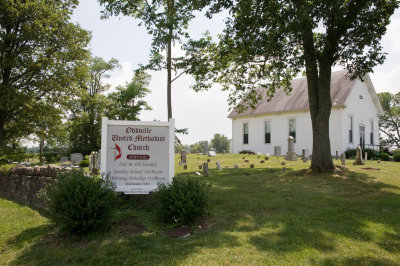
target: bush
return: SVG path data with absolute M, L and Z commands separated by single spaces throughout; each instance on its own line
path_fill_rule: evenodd
M 376 151 L 371 149 L 366 149 L 362 150 L 362 155 L 363 159 L 366 151 L 367 153 L 368 159 L 373 158 L 377 158 L 378 156 Z M 349 149 L 345 151 L 346 157 L 346 159 L 353 158 L 357 157 L 356 156 L 356 149 Z
M 159 214 L 164 221 L 170 223 L 174 222 L 180 225 L 185 225 L 193 223 L 198 218 L 205 215 L 210 205 L 209 204 L 209 190 L 210 186 L 200 179 L 188 178 L 174 178 L 171 185 L 159 184 L 157 194 L 157 198 L 160 204 L 159 209 Z
M 346 159 L 355 158 L 356 156 L 356 149 L 349 149 L 345 151 L 345 153 Z
M 42 192 L 40 196 L 45 200 L 45 204 L 49 212 L 51 219 L 64 230 L 74 234 L 81 234 L 98 230 L 107 229 L 111 223 L 113 211 L 117 202 L 117 195 L 114 191 L 115 186 L 109 179 L 107 175 L 102 178 L 94 178 L 86 177 L 83 171 L 74 170 L 73 171 L 60 174 L 57 180 L 48 185 Z
M 44 152 L 43 156 L 45 157 L 47 163 L 55 163 L 59 161 L 60 160 L 60 156 L 59 153 L 55 152 Z
M 79 167 L 83 168 L 84 167 L 89 167 L 89 161 L 87 160 L 83 160 L 79 162 Z
M 400 153 L 397 153 L 393 155 L 393 159 L 397 162 L 400 162 Z
M 383 161 L 389 161 L 390 157 L 390 155 L 386 153 L 380 153 L 379 156 Z

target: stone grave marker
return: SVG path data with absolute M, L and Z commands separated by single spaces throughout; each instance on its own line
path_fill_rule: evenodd
M 203 141 L 203 154 L 206 155 L 208 154 L 209 149 L 208 145 L 208 141 Z
M 68 161 L 68 157 L 66 156 L 61 156 L 59 162 L 67 162 Z
M 92 155 L 89 155 L 88 160 L 89 158 L 89 170 L 91 173 L 93 165 Z
M 210 176 L 209 175 L 208 163 L 203 163 L 203 175 L 206 177 Z
M 91 170 L 92 173 L 97 175 L 98 173 L 99 175 L 99 153 L 97 152 L 92 152 L 91 155 L 92 162 L 90 164 L 92 169 Z
M 70 155 L 70 160 L 72 164 L 77 165 L 83 160 L 83 155 L 80 153 L 74 153 Z
M 199 167 L 200 171 L 202 169 L 202 165 L 199 165 L 198 169 Z
M 216 156 L 216 152 L 211 150 L 209 151 L 208 152 L 208 157 L 215 157 Z
M 336 151 L 336 160 L 338 160 L 338 151 Z
M 345 153 L 341 153 L 341 162 L 342 166 L 345 166 L 346 162 L 346 160 Z
M 368 154 L 369 153 L 365 152 L 364 160 L 367 161 Z
M 235 164 L 234 167 L 234 169 L 238 169 L 239 167 L 239 166 Z
M 254 164 L 252 164 L 251 163 L 250 168 L 254 168 Z
M 281 146 L 274 146 L 274 156 L 281 156 Z
M 207 162 L 211 162 L 211 159 L 207 159 Z
M 362 159 L 362 151 L 361 147 L 358 146 L 356 149 L 356 158 L 354 164 L 357 165 L 364 165 L 364 163 Z
M 183 169 L 186 170 L 187 170 L 187 164 L 185 164 L 184 166 L 183 164 Z
M 182 150 L 180 154 L 181 155 L 181 159 L 180 161 L 181 165 L 183 165 L 187 164 L 186 157 L 186 150 Z
M 294 138 L 291 136 L 287 139 L 288 143 L 288 151 L 285 157 L 285 160 L 292 161 L 297 161 L 297 156 L 295 152 L 294 151 Z
M 217 168 L 218 170 L 222 170 L 222 168 L 220 162 L 216 162 Z
M 308 148 L 302 148 L 302 160 L 306 160 L 307 162 L 308 158 Z

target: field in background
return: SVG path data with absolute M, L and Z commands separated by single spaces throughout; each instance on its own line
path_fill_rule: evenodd
M 99 265 L 122 264 L 201 264 L 210 265 L 221 264 L 274 265 L 317 264 L 321 265 L 342 264 L 364 265 L 377 264 L 398 264 L 400 259 L 400 163 L 390 162 L 369 162 L 364 166 L 353 166 L 351 160 L 346 161 L 349 170 L 340 175 L 334 174 L 311 175 L 308 171 L 309 163 L 285 161 L 285 165 L 281 166 L 282 158 L 271 157 L 263 164 L 264 156 L 250 155 L 218 155 L 209 161 L 210 177 L 197 176 L 195 172 L 203 173 L 198 166 L 209 159 L 203 155 L 187 154 L 188 170 L 178 165 L 179 155 L 175 160 L 176 177 L 187 176 L 206 179 L 212 186 L 212 209 L 207 219 L 192 227 L 194 233 L 186 238 L 171 238 L 164 235 L 165 226 L 156 222 L 153 205 L 142 205 L 132 202 L 125 203 L 119 210 L 115 225 L 110 232 L 81 237 L 63 236 L 41 212 L 8 200 L 0 198 L 0 264 L 49 265 L 70 265 L 93 264 Z M 362 167 L 379 167 L 381 170 L 363 170 Z M 222 170 L 217 170 L 216 161 L 221 162 Z M 232 169 L 236 163 L 240 169 Z M 250 164 L 254 164 L 255 168 L 250 170 Z

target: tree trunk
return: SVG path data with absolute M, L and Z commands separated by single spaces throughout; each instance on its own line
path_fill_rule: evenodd
M 329 119 L 332 105 L 331 101 L 330 92 L 331 66 L 329 58 L 326 58 L 322 61 L 318 62 L 315 53 L 313 35 L 313 33 L 310 27 L 303 29 L 303 48 L 304 52 L 307 78 L 309 105 L 312 124 L 313 142 L 311 166 L 310 168 L 314 171 L 321 171 L 326 172 L 334 169 L 331 152 L 329 133 Z
M 44 161 L 43 159 L 44 155 L 44 139 L 41 139 L 40 142 L 40 150 L 39 148 L 40 152 L 39 150 L 40 156 L 40 161 L 43 165 Z
M 168 36 L 167 47 L 167 59 L 166 57 L 167 63 L 167 102 L 168 116 L 168 120 L 173 117 L 172 116 L 172 107 L 171 96 L 172 76 L 172 50 L 171 52 L 172 46 L 173 26 L 171 23 L 171 19 L 173 18 L 174 0 L 168 0 L 167 4 L 168 12 L 170 17 L 169 22 Z

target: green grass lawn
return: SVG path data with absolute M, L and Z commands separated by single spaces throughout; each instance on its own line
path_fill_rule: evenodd
M 212 209 L 206 222 L 209 228 L 205 230 L 198 229 L 188 238 L 170 238 L 163 234 L 163 226 L 155 221 L 154 205 L 141 206 L 132 202 L 123 204 L 118 212 L 119 221 L 109 232 L 77 238 L 60 233 L 50 221 L 38 211 L 0 197 L 0 264 L 49 265 L 71 265 L 170 264 L 214 265 L 227 264 L 250 265 L 302 265 L 306 264 L 321 265 L 400 265 L 400 163 L 390 162 L 367 162 L 366 166 L 379 167 L 381 170 L 361 170 L 362 166 L 353 166 L 351 160 L 347 161 L 349 171 L 342 175 L 326 174 L 313 175 L 308 173 L 309 162 L 286 162 L 287 171 L 283 172 L 282 160 L 272 157 L 262 164 L 256 155 L 218 155 L 209 162 L 210 177 L 196 177 L 194 172 L 199 171 L 198 165 L 206 161 L 207 156 L 190 154 L 187 158 L 189 170 L 184 170 L 176 156 L 176 174 L 178 178 L 186 175 L 204 179 L 212 185 Z M 221 162 L 222 170 L 216 170 L 216 161 Z M 251 161 L 245 164 L 243 156 Z M 255 168 L 250 170 L 250 164 L 255 164 Z M 235 163 L 240 169 L 232 169 Z

